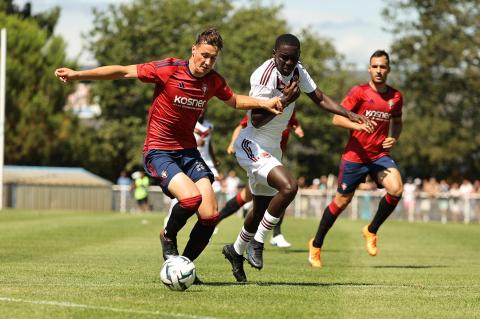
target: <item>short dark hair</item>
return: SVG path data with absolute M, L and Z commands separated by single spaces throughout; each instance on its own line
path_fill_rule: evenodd
M 382 57 L 382 56 L 386 57 L 388 64 L 390 63 L 389 54 L 384 50 L 376 50 L 371 56 L 369 62 L 371 62 L 372 58 L 377 57 Z
M 195 45 L 204 44 L 215 46 L 220 50 L 222 50 L 223 46 L 223 40 L 220 34 L 217 29 L 213 28 L 209 28 L 198 35 L 196 40 Z
M 285 45 L 293 46 L 298 48 L 299 50 L 300 48 L 300 43 L 299 39 L 295 36 L 291 34 L 283 34 L 279 36 L 278 36 L 275 43 L 275 49 L 278 49 L 280 46 Z

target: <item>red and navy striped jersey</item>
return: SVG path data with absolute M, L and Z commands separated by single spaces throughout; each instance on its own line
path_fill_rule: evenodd
M 402 114 L 403 100 L 401 93 L 397 90 L 388 86 L 386 93 L 380 93 L 372 89 L 368 83 L 366 83 L 352 88 L 341 104 L 347 109 L 351 111 L 365 116 L 377 123 L 374 133 L 368 133 L 363 131 L 351 130 L 350 137 L 342 157 L 345 160 L 353 162 L 362 163 L 373 161 L 385 155 L 389 155 L 389 152 L 382 147 L 382 143 L 389 133 L 390 121 L 391 117 L 401 117 Z
M 195 125 L 203 109 L 207 107 L 208 101 L 214 96 L 225 101 L 232 97 L 233 92 L 222 76 L 213 70 L 203 77 L 199 78 L 192 75 L 188 67 L 188 60 L 182 60 L 174 58 L 168 58 L 160 61 L 155 61 L 137 65 L 138 78 L 144 82 L 155 83 L 155 87 L 153 99 L 148 116 L 147 133 L 144 145 L 144 151 L 153 149 L 168 150 L 175 150 L 193 148 L 197 148 L 194 132 Z

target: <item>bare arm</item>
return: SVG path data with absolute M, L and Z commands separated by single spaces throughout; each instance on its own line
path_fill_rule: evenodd
M 289 104 L 294 102 L 299 96 L 301 92 L 298 85 L 298 79 L 296 80 L 292 80 L 282 91 L 283 95 L 280 97 L 282 105 L 285 109 Z M 256 129 L 268 123 L 277 115 L 266 111 L 262 109 L 257 110 L 252 110 L 251 114 L 251 118 L 252 124 Z
M 384 149 L 389 149 L 393 147 L 397 142 L 400 136 L 403 126 L 403 125 L 401 117 L 395 117 L 391 119 L 389 136 L 383 141 L 382 145 Z
M 275 114 L 280 114 L 283 109 L 282 103 L 279 97 L 274 97 L 270 99 L 266 100 L 257 99 L 249 96 L 233 94 L 231 98 L 224 103 L 228 104 L 236 109 L 244 110 L 255 109 L 261 108 L 269 111 Z
M 313 102 L 321 107 L 327 111 L 347 118 L 351 121 L 359 123 L 366 123 L 371 125 L 371 121 L 366 117 L 362 115 L 357 114 L 348 110 L 337 104 L 329 97 L 322 92 L 317 88 L 316 90 L 307 94 Z
M 239 124 L 234 130 L 232 133 L 231 139 L 229 144 L 227 148 L 227 153 L 230 154 L 234 154 L 235 152 L 234 148 L 234 144 L 239 135 L 242 128 L 241 124 L 240 126 Z
M 334 115 L 332 119 L 332 123 L 336 126 L 352 130 L 364 131 L 368 133 L 372 133 L 375 129 L 376 123 L 375 121 L 371 121 L 372 125 L 368 125 L 368 123 L 364 122 L 362 123 L 354 122 L 347 118 L 343 116 L 338 115 Z
M 55 70 L 55 76 L 64 82 L 68 82 L 76 80 L 106 80 L 123 79 L 138 78 L 137 69 L 136 65 L 120 66 L 122 65 L 110 65 L 108 66 L 104 66 L 88 70 L 83 70 L 79 71 L 66 68 L 60 68 Z
M 209 144 L 209 153 L 211 157 L 214 164 L 214 165 L 218 165 L 220 164 L 217 160 L 215 154 L 214 147 L 213 149 L 213 144 L 211 141 Z

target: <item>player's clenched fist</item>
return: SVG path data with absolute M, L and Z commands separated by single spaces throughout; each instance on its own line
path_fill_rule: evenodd
M 55 70 L 55 75 L 59 80 L 63 82 L 67 82 L 74 79 L 73 78 L 75 71 L 68 68 L 60 68 Z

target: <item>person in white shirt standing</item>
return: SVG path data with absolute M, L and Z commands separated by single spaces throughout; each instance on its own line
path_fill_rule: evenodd
M 282 154 L 280 144 L 283 131 L 286 127 L 295 107 L 294 102 L 301 92 L 305 92 L 315 104 L 332 113 L 344 116 L 355 122 L 363 123 L 370 126 L 374 124 L 364 117 L 349 111 L 335 103 L 318 88 L 299 60 L 300 56 L 300 42 L 296 36 L 289 34 L 285 34 L 277 37 L 273 53 L 273 57 L 265 62 L 253 72 L 250 81 L 251 85 L 250 96 L 265 99 L 276 96 L 281 97 L 283 105 L 288 104 L 279 116 L 271 116 L 263 112 L 248 112 L 249 121 L 247 127 L 242 129 L 235 143 L 235 152 L 238 162 L 246 171 L 249 179 L 249 183 L 253 196 L 253 211 L 247 215 L 243 227 L 234 243 L 224 246 L 222 252 L 232 266 L 232 272 L 237 281 L 246 283 L 247 279 L 243 267 L 243 252 L 247 250 L 247 260 L 250 265 L 258 269 L 263 268 L 263 249 L 265 236 L 280 220 L 285 210 L 295 197 L 298 187 L 295 179 L 292 175 L 281 163 Z

